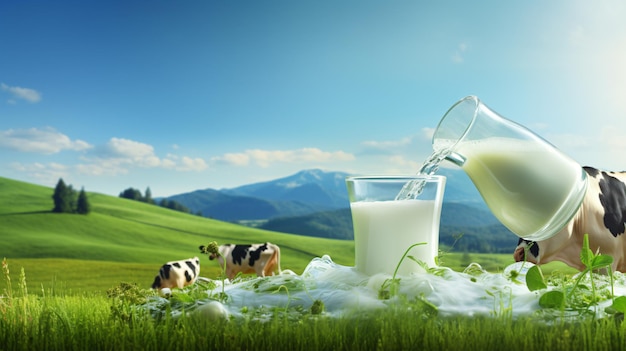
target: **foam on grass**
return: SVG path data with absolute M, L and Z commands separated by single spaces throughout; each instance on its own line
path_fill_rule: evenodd
M 381 297 L 381 286 L 393 277 L 383 274 L 367 276 L 350 267 L 337 264 L 327 255 L 312 260 L 301 275 L 286 271 L 279 275 L 232 282 L 225 281 L 223 287 L 218 280 L 218 287 L 208 291 L 209 298 L 197 303 L 202 304 L 210 302 L 223 291 L 227 297 L 222 303 L 231 316 L 240 317 L 252 310 L 263 309 L 270 311 L 294 309 L 309 310 L 317 299 L 324 304 L 326 315 L 337 317 L 384 308 L 409 306 L 411 302 L 420 301 L 432 307 L 441 316 L 509 316 L 513 317 L 532 314 L 543 308 L 539 304 L 540 295 L 557 286 L 531 292 L 525 284 L 525 275 L 532 263 L 516 263 L 509 266 L 501 273 L 490 273 L 474 262 L 461 273 L 445 267 L 433 269 L 428 273 L 416 273 L 398 277 L 397 290 Z M 610 285 L 605 275 L 606 284 L 599 283 L 599 295 L 614 296 L 626 294 L 626 287 L 623 275 L 616 273 L 614 282 L 615 294 L 610 295 Z M 600 315 L 612 301 L 608 297 L 593 307 Z

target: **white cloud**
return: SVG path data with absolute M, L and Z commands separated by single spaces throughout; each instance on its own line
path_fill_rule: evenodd
M 98 163 L 93 163 L 79 164 L 75 166 L 75 170 L 80 174 L 92 176 L 114 176 L 128 173 L 128 169 L 124 167 L 118 163 L 114 162 L 100 162 Z
M 361 144 L 363 145 L 370 148 L 381 149 L 386 149 L 395 148 L 411 144 L 412 140 L 412 138 L 410 137 L 406 137 L 399 140 L 385 141 L 365 141 Z
M 457 50 L 454 53 L 451 58 L 454 64 L 455 63 L 460 64 L 464 62 L 464 53 L 468 50 L 469 46 L 467 43 L 461 43 L 457 46 Z
M 434 128 L 422 128 L 421 132 L 415 135 L 401 138 L 397 140 L 376 141 L 372 140 L 362 142 L 361 144 L 366 149 L 361 153 L 386 155 L 395 154 L 399 152 L 407 152 L 418 148 L 429 147 L 434 132 Z
M 150 145 L 143 143 L 127 139 L 112 137 L 106 145 L 105 148 L 106 153 L 113 157 L 116 157 L 134 159 L 149 158 L 154 156 L 154 148 Z
M 431 142 L 435 132 L 435 128 L 425 127 L 421 129 L 422 134 L 422 138 L 430 142 L 430 140 Z
M 355 159 L 354 155 L 341 151 L 328 152 L 315 148 L 303 148 L 295 150 L 269 150 L 253 149 L 247 150 L 242 153 L 229 153 L 219 157 L 214 158 L 213 161 L 238 166 L 246 166 L 253 163 L 261 167 L 266 168 L 275 163 L 293 163 L 316 162 L 323 163 L 337 161 L 351 161 Z
M 26 164 L 19 162 L 14 162 L 10 164 L 10 168 L 20 172 L 29 174 L 29 176 L 43 183 L 51 184 L 60 178 L 67 178 L 69 171 L 69 167 L 58 163 L 49 163 L 45 164 L 36 162 L 31 164 Z
M 217 157 L 212 160 L 222 163 L 238 166 L 247 166 L 250 162 L 250 157 L 248 154 L 244 153 L 227 153 L 220 157 Z
M 170 157 L 171 158 L 166 158 L 162 159 L 162 167 L 168 169 L 174 169 L 176 166 L 176 161 L 175 161 Z
M 168 169 L 174 169 L 178 171 L 200 171 L 204 170 L 208 168 L 208 164 L 204 159 L 200 158 L 195 158 L 187 156 L 183 156 L 181 157 L 175 154 L 168 153 L 165 158 L 160 160 L 160 167 Z
M 32 129 L 20 129 L 16 130 L 12 129 L 0 131 L 0 148 L 7 148 L 23 152 L 29 152 L 47 154 L 53 154 L 65 150 L 81 151 L 93 147 L 86 142 L 81 140 L 76 140 L 72 141 L 69 137 L 50 128 L 44 129 L 30 128 Z
M 13 104 L 17 103 L 15 99 L 20 99 L 25 100 L 31 103 L 38 103 L 41 99 L 41 94 L 33 89 L 14 86 L 9 86 L 4 83 L 0 83 L 0 89 L 9 93 L 12 95 L 12 98 L 8 100 L 9 103 Z
M 180 162 L 180 166 L 177 167 L 178 170 L 183 171 L 201 171 L 207 168 L 208 168 L 208 166 L 204 159 L 200 158 L 193 158 L 185 156 L 183 157 L 182 157 Z
M 153 146 L 145 143 L 123 138 L 112 137 L 106 144 L 98 148 L 94 151 L 93 155 L 89 155 L 83 159 L 86 163 L 82 164 L 77 167 L 78 171 L 84 174 L 99 175 L 115 175 L 128 173 L 131 167 L 173 169 L 179 171 L 201 171 L 208 168 L 206 161 L 201 158 L 194 158 L 186 156 L 180 157 L 169 152 L 164 158 L 157 156 Z

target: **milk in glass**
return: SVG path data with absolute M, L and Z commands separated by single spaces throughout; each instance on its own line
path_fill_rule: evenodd
M 431 267 L 435 265 L 435 258 L 438 254 L 439 222 L 441 209 L 434 200 L 389 200 L 391 201 L 352 202 L 350 206 L 353 220 L 355 241 L 355 266 L 357 270 L 370 275 L 380 273 L 393 274 L 398 263 L 407 249 L 412 245 L 418 243 L 426 243 L 412 248 L 408 255 L 412 256 L 422 261 Z M 399 267 L 398 274 L 405 275 L 424 270 L 414 261 L 407 257 Z

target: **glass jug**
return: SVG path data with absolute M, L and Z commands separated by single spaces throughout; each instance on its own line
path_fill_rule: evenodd
M 521 238 L 537 241 L 546 239 L 558 233 L 574 216 L 581 204 L 587 188 L 587 175 L 581 166 L 548 142 L 524 127 L 499 115 L 490 109 L 474 96 L 468 96 L 455 104 L 448 110 L 439 123 L 434 133 L 432 143 L 434 153 L 438 158 L 448 160 L 461 167 L 471 179 L 495 217 L 510 230 Z

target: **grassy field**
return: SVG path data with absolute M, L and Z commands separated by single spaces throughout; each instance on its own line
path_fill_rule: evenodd
M 6 257 L 13 268 L 11 275 L 19 273 L 18 267 L 23 267 L 27 274 L 29 287 L 33 291 L 41 290 L 41 286 L 74 291 L 83 290 L 102 290 L 117 285 L 120 281 L 137 283 L 143 286 L 149 286 L 161 265 L 168 261 L 197 256 L 201 257 L 201 275 L 211 278 L 219 274 L 219 268 L 215 262 L 200 254 L 198 247 L 212 241 L 220 243 L 249 243 L 270 241 L 281 246 L 281 267 L 300 273 L 312 258 L 326 254 L 331 255 L 337 263 L 351 265 L 353 261 L 353 242 L 322 239 L 271 232 L 199 217 L 143 203 L 96 193 L 87 193 L 93 211 L 88 215 L 51 213 L 53 189 L 7 179 L 0 179 L 0 257 Z M 0 281 L 0 292 L 3 287 Z
M 265 322 L 245 319 L 237 320 L 215 320 L 191 313 L 175 319 L 169 317 L 157 320 L 122 307 L 128 314 L 111 315 L 111 304 L 103 297 L 83 297 L 74 296 L 61 298 L 48 297 L 44 299 L 14 298 L 0 302 L 0 350 L 233 350 L 453 350 L 564 351 L 579 350 L 624 350 L 625 328 L 613 320 L 582 320 L 575 323 L 539 323 L 531 318 L 518 319 L 483 317 L 464 317 L 444 318 L 433 316 L 416 309 L 390 309 L 372 314 L 357 314 L 342 319 L 325 318 L 313 315 L 303 315 L 297 320 L 279 314 Z
M 198 255 L 201 259 L 201 275 L 212 279 L 220 274 L 217 263 L 199 254 L 198 246 L 213 241 L 220 243 L 249 243 L 270 241 L 281 246 L 281 269 L 290 269 L 300 274 L 312 258 L 328 254 L 337 264 L 354 265 L 354 246 L 352 241 L 333 240 L 271 232 L 187 214 L 139 202 L 96 193 L 87 193 L 93 211 L 88 215 L 51 213 L 53 189 L 0 177 L 0 259 L 6 257 L 11 267 L 11 278 L 15 280 L 23 267 L 26 274 L 29 291 L 36 294 L 48 288 L 67 294 L 82 292 L 101 292 L 122 282 L 136 283 L 140 286 L 149 287 L 162 264 L 168 261 L 182 259 Z M 448 253 L 441 256 L 442 265 L 461 271 L 471 262 L 479 262 L 487 271 L 498 272 L 514 261 L 510 255 Z M 567 269 L 564 265 L 555 264 L 556 269 Z M 5 288 L 5 283 L 0 280 L 0 292 Z
M 619 319 L 538 322 L 532 317 L 515 319 L 506 316 L 440 317 L 424 304 L 412 301 L 374 313 L 359 311 L 342 318 L 329 318 L 304 309 L 274 310 L 269 320 L 261 321 L 253 316 L 227 320 L 215 320 L 192 309 L 175 318 L 171 315 L 157 317 L 138 307 L 157 294 L 148 288 L 162 263 L 198 255 L 201 259 L 201 275 L 212 279 L 219 275 L 218 264 L 199 254 L 198 246 L 213 241 L 228 243 L 274 242 L 282 247 L 281 267 L 301 273 L 312 258 L 328 254 L 336 263 L 353 266 L 354 242 L 314 238 L 270 232 L 172 211 L 160 207 L 96 193 L 88 193 L 92 211 L 88 216 L 51 213 L 53 189 L 0 178 L 0 258 L 7 257 L 0 281 L 0 350 L 137 350 L 211 349 L 230 350 L 357 350 L 416 349 L 439 350 L 570 350 L 574 349 L 624 350 L 625 329 Z M 440 258 L 441 265 L 460 271 L 474 261 L 490 272 L 499 272 L 513 262 L 512 255 L 444 253 Z M 541 267 L 546 275 L 554 271 L 575 272 L 563 264 L 554 263 Z M 127 286 L 120 283 L 136 283 L 137 295 L 119 288 Z

